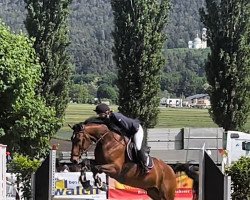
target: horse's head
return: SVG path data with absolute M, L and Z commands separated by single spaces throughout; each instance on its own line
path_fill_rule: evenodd
M 89 133 L 86 132 L 85 125 L 82 123 L 78 124 L 77 124 L 72 127 L 73 131 L 73 134 L 71 138 L 72 143 L 71 158 L 72 159 L 70 159 L 72 163 L 77 164 L 79 161 L 81 157 L 82 153 L 83 153 L 88 150 L 88 149 L 92 143 L 92 141 L 90 137 Z

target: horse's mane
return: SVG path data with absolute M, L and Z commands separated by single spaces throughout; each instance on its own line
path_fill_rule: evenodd
M 105 121 L 101 118 L 93 116 L 94 117 L 91 117 L 87 119 L 83 122 L 84 125 L 93 123 L 96 124 L 105 124 Z
M 78 123 L 74 125 L 72 129 L 77 132 L 81 131 L 84 125 L 95 124 L 102 124 L 107 126 L 109 130 L 113 131 L 121 135 L 125 135 L 125 133 L 123 133 L 121 129 L 113 123 L 106 119 L 105 119 L 99 117 L 93 116 L 91 117 L 90 117 L 83 122 Z
M 101 118 L 97 117 L 91 117 L 87 119 L 83 122 L 80 122 L 76 124 L 72 127 L 73 130 L 77 132 L 81 131 L 84 126 L 84 125 L 91 124 L 105 124 L 105 123 Z

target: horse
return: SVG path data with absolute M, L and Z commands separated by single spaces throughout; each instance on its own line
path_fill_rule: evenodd
M 112 130 L 106 125 L 102 123 L 89 122 L 77 124 L 73 126 L 73 134 L 71 138 L 72 143 L 71 158 L 71 162 L 78 164 L 83 153 L 87 152 L 95 143 L 94 155 L 95 159 L 91 161 L 93 176 L 95 177 L 97 173 L 104 173 L 123 184 L 143 189 L 148 192 L 146 194 L 154 200 L 174 200 L 176 187 L 176 175 L 173 169 L 167 164 L 161 160 L 153 157 L 151 157 L 154 165 L 152 169 L 147 174 L 143 173 L 142 167 L 134 161 L 129 158 L 127 147 L 129 140 L 127 137 Z

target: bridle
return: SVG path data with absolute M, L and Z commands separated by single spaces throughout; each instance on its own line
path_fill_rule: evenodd
M 97 139 L 91 135 L 91 134 L 86 131 L 84 125 L 81 130 L 75 133 L 73 133 L 73 137 L 72 135 L 71 141 L 73 141 L 73 139 L 76 135 L 77 134 L 83 132 L 84 132 L 83 134 L 87 136 L 88 136 L 88 139 L 89 137 L 91 141 L 92 141 L 88 148 L 86 150 L 82 151 L 82 148 L 78 148 L 80 149 L 80 151 L 78 155 L 72 154 L 70 155 L 75 156 L 77 156 L 82 157 L 80 156 L 84 153 L 86 153 L 86 156 L 88 151 L 93 145 L 96 145 L 104 139 L 104 137 L 110 133 L 111 133 L 107 128 L 106 131 L 102 134 L 100 138 Z

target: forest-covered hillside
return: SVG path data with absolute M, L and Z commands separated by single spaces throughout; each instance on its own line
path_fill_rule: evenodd
M 115 64 L 112 58 L 112 47 L 113 45 L 111 32 L 113 27 L 113 17 L 110 2 L 110 0 L 73 0 L 69 22 L 71 43 L 69 50 L 72 56 L 76 69 L 76 74 L 104 74 L 115 71 Z M 192 79 L 203 78 L 203 84 L 204 82 L 204 60 L 207 54 L 208 50 L 195 50 L 183 49 L 179 55 L 180 48 L 187 48 L 189 40 L 193 40 L 198 32 L 200 32 L 202 28 L 198 11 L 203 4 L 203 0 L 172 0 L 172 7 L 169 19 L 169 22 L 166 28 L 168 38 L 166 44 L 166 57 L 168 61 L 165 66 L 163 73 L 166 77 L 173 79 L 172 73 L 178 74 L 179 79 L 186 79 L 186 76 L 191 75 Z M 23 22 L 26 16 L 25 4 L 23 0 L 0 0 L 0 18 L 16 32 L 22 31 L 26 32 Z M 190 65 L 195 66 L 195 70 L 191 67 L 187 67 Z M 169 88 L 161 88 L 164 89 L 173 90 Z M 179 92 L 175 94 L 179 96 Z M 190 59 L 188 62 L 186 58 Z

